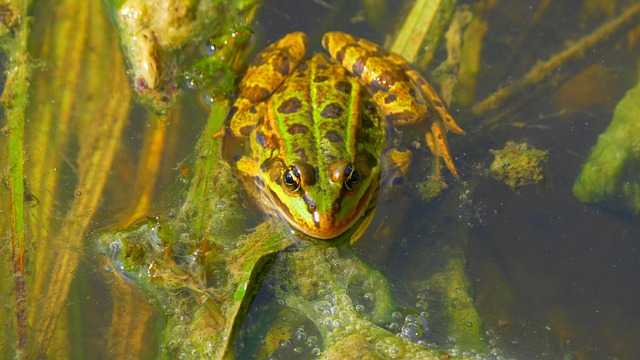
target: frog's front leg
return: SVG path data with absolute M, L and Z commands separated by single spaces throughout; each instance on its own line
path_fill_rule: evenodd
M 400 189 L 404 186 L 411 162 L 412 158 L 412 152 L 407 149 L 390 148 L 385 151 L 382 156 L 382 170 L 380 184 L 383 196 L 384 199 L 389 199 Z
M 324 35 L 323 42 L 325 49 L 351 73 L 361 78 L 365 83 L 372 96 L 389 123 L 393 125 L 404 125 L 426 120 L 429 130 L 426 136 L 426 141 L 435 157 L 444 159 L 448 169 L 457 178 L 457 172 L 447 145 L 446 130 L 462 134 L 464 133 L 447 112 L 441 100 L 425 79 L 400 56 L 389 52 L 370 42 L 339 32 L 329 32 Z
M 262 112 L 261 104 L 278 89 L 286 77 L 295 70 L 305 53 L 307 45 L 307 36 L 301 32 L 288 34 L 262 51 L 249 66 L 239 85 L 238 96 L 233 105 L 229 114 L 229 128 L 234 137 L 247 137 L 252 128 L 256 125 Z

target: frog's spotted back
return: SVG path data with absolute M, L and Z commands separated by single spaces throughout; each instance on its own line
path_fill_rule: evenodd
M 444 160 L 451 173 L 457 176 L 446 142 L 445 129 L 462 132 L 445 110 L 440 100 L 423 78 L 400 57 L 390 53 L 367 41 L 341 33 L 326 33 L 323 44 L 332 57 L 317 53 L 307 61 L 302 60 L 306 47 L 306 35 L 293 32 L 261 52 L 249 67 L 239 86 L 239 94 L 229 115 L 229 138 L 239 139 L 244 145 L 244 155 L 235 161 L 237 172 L 243 179 L 247 188 L 268 211 L 282 216 L 296 229 L 310 236 L 323 239 L 334 238 L 348 230 L 374 208 L 381 184 L 382 166 L 393 167 L 391 184 L 403 180 L 411 159 L 410 153 L 393 151 L 383 154 L 383 150 L 393 144 L 386 143 L 386 128 L 424 122 L 428 129 L 426 140 L 435 156 Z

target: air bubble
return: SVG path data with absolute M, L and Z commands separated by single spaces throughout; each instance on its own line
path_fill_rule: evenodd
M 400 329 L 400 325 L 398 323 L 394 322 L 390 324 L 389 323 L 388 330 L 395 333 L 399 331 Z
M 418 324 L 420 321 L 420 319 L 414 315 L 409 315 L 405 318 L 405 322 L 407 323 Z
M 320 301 L 315 304 L 315 310 L 327 316 L 331 314 L 330 308 L 331 310 L 331 304 L 327 301 Z
M 415 324 L 406 324 L 402 329 L 402 333 L 406 334 L 408 336 L 413 340 L 417 340 L 418 338 L 422 337 L 423 331 L 422 333 L 422 329 L 419 325 Z
M 315 347 L 319 342 L 318 337 L 314 336 L 309 336 L 306 342 L 309 347 Z
M 392 358 L 397 358 L 401 356 L 401 350 L 398 348 L 394 346 L 390 347 L 386 350 L 386 351 L 388 355 Z
M 427 310 L 427 303 L 424 301 L 418 301 L 415 306 L 418 311 L 422 312 L 426 310 Z
M 364 299 L 369 302 L 374 302 L 375 300 L 375 295 L 373 293 L 369 292 L 368 292 L 364 294 Z
M 213 56 L 216 52 L 216 46 L 207 41 L 202 45 L 200 49 L 205 56 L 209 57 Z

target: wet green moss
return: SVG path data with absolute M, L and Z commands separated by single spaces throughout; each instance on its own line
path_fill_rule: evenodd
M 547 180 L 546 170 L 548 155 L 548 151 L 541 150 L 537 149 L 525 142 L 517 143 L 510 141 L 506 143 L 504 148 L 500 150 L 491 150 L 495 157 L 489 169 L 490 175 L 495 179 L 506 184 L 512 188 L 518 188 L 530 184 L 542 184 Z
M 640 83 L 633 87 L 616 106 L 612 122 L 600 136 L 588 159 L 584 164 L 574 184 L 573 193 L 582 202 L 597 204 L 610 207 L 640 212 L 640 135 Z

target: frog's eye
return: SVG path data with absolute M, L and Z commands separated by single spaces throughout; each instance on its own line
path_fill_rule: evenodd
M 301 189 L 301 185 L 300 172 L 293 166 L 286 170 L 283 174 L 282 180 L 285 188 L 289 191 L 293 193 L 299 192 Z
M 359 184 L 361 179 L 361 174 L 358 170 L 353 168 L 354 167 L 350 165 L 346 167 L 344 177 L 344 184 L 345 188 L 349 191 L 353 191 Z

